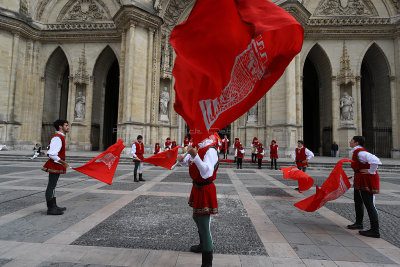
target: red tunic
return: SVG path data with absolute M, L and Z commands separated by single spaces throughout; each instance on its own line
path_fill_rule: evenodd
M 62 174 L 66 173 L 66 168 L 62 165 L 58 163 L 56 163 L 51 159 L 49 159 L 44 165 L 42 168 L 43 171 L 53 173 Z M 59 137 L 60 138 L 62 142 L 62 146 L 59 152 L 58 153 L 58 157 L 59 157 L 63 160 L 65 160 L 65 139 L 63 135 L 56 133 L 52 136 L 52 138 L 51 139 L 55 137 Z
M 306 167 L 308 166 L 308 162 L 306 163 L 301 162 L 307 159 L 306 152 L 305 154 L 306 148 L 304 147 L 301 148 L 296 148 L 295 152 L 296 154 L 296 164 L 298 168 Z
M 165 148 L 170 148 L 172 143 L 169 141 L 167 142 L 165 142 Z
M 276 158 L 277 160 L 278 156 L 278 145 L 270 145 L 270 158 L 273 159 L 271 158 Z M 297 160 L 297 157 L 296 158 Z
M 259 148 L 257 149 L 257 153 L 256 157 L 262 159 L 263 159 L 263 155 L 261 153 L 265 152 L 264 151 L 264 149 L 263 148 Z
M 243 150 L 238 148 L 237 149 L 237 158 L 243 158 L 244 157 L 244 153 L 243 153 L 239 150 Z
M 223 152 L 226 153 L 227 153 L 228 149 L 228 141 L 225 137 L 223 140 L 223 150 L 224 148 Z
M 210 184 L 198 186 L 194 184 L 192 188 L 188 204 L 193 208 L 193 215 L 216 214 L 218 213 L 218 204 L 217 199 L 216 188 L 214 183 L 210 183 Z M 189 173 L 194 183 L 206 183 L 214 181 L 216 178 L 217 171 L 219 166 L 219 162 L 215 165 L 214 170 L 212 176 L 206 179 L 202 178 L 196 164 L 191 161 L 189 168 Z M 199 150 L 198 153 L 199 157 L 203 160 L 206 153 L 210 148 L 215 150 L 214 146 L 210 145 Z
M 259 142 L 257 141 L 253 141 L 253 143 L 252 143 L 254 148 L 257 149 L 257 148 L 259 144 Z M 252 153 L 255 154 L 256 154 L 256 152 Z
M 188 146 L 190 141 L 188 140 L 184 140 L 184 147 Z
M 141 160 L 145 159 L 144 158 L 143 156 L 144 152 L 144 146 L 143 142 L 139 144 L 140 143 L 135 142 L 136 149 L 136 153 L 135 153 L 138 159 L 139 158 Z
M 160 151 L 160 146 L 155 146 L 155 154 L 159 153 Z
M 367 151 L 366 149 L 362 148 L 357 148 L 353 153 L 351 166 L 355 173 L 354 174 L 354 189 L 358 190 L 367 191 L 374 194 L 378 194 L 379 192 L 380 185 L 379 184 L 379 177 L 378 173 L 374 174 L 363 174 L 358 171 L 361 169 L 369 169 L 370 167 L 369 163 L 364 164 L 359 161 L 358 154 L 361 151 Z

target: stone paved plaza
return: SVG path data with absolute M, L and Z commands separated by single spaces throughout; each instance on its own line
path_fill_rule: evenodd
M 187 168 L 178 168 L 172 171 L 145 164 L 144 175 L 146 182 L 134 183 L 132 175 L 133 166 L 126 161 L 119 164 L 112 186 L 107 185 L 73 170 L 60 178 L 57 190 L 57 203 L 68 208 L 63 216 L 46 216 L 44 193 L 48 176 L 40 170 L 45 158 L 30 161 L 0 160 L 0 266 L 201 266 L 201 255 L 188 252 L 189 247 L 198 242 L 197 232 L 187 202 L 191 186 Z M 292 205 L 296 202 L 315 193 L 315 186 L 308 191 L 301 194 L 294 190 L 296 182 L 283 180 L 281 171 L 251 168 L 237 170 L 230 166 L 225 165 L 220 168 L 216 182 L 220 214 L 212 218 L 212 231 L 215 253 L 213 266 L 400 266 L 400 180 L 397 172 L 385 171 L 380 172 L 382 193 L 378 195 L 376 201 L 381 223 L 381 239 L 366 238 L 344 228 L 354 219 L 352 189 L 344 196 L 313 213 L 303 212 Z M 329 168 L 310 168 L 308 173 L 315 178 L 315 184 L 321 185 L 330 172 Z M 71 165 L 76 167 L 83 164 L 76 162 Z

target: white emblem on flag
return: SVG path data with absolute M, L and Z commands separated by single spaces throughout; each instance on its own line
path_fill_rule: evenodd
M 340 179 L 339 183 L 338 188 L 327 195 L 321 202 L 320 207 L 322 207 L 326 202 L 337 199 L 338 198 L 341 196 L 349 189 L 345 183 L 343 179 L 343 177 L 341 173 L 340 175 Z
M 97 159 L 95 162 L 103 162 L 108 168 L 110 170 L 112 166 L 114 163 L 114 162 L 117 158 L 117 156 L 115 156 L 111 153 L 107 153 L 106 155 L 102 156 L 102 157 Z
M 222 91 L 220 96 L 214 99 L 202 100 L 198 102 L 200 106 L 203 114 L 204 120 L 207 130 L 209 130 L 213 124 L 221 114 L 239 103 L 247 97 L 251 93 L 254 88 L 256 83 L 264 76 L 268 75 L 266 66 L 265 64 L 268 60 L 264 42 L 260 34 L 256 39 L 252 39 L 246 50 L 236 57 L 235 63 L 232 70 L 230 82 L 228 84 Z

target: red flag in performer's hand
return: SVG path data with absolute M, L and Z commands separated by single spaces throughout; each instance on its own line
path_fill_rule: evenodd
M 114 145 L 110 146 L 107 150 L 84 165 L 76 168 L 71 168 L 77 171 L 85 174 L 98 180 L 108 184 L 111 184 L 119 161 L 121 152 L 125 147 L 122 140 L 120 138 Z
M 181 147 L 179 146 L 176 147 L 172 149 L 159 153 L 156 154 L 141 161 L 143 162 L 169 169 L 173 168 L 172 167 L 176 162 L 178 153 L 178 149 Z
M 297 180 L 298 182 L 299 191 L 300 193 L 307 190 L 311 188 L 314 183 L 314 179 L 296 167 L 287 167 L 285 168 L 281 168 L 282 172 L 283 170 L 283 175 L 284 179 L 288 179 Z
M 326 181 L 322 184 L 321 188 L 316 187 L 316 194 L 313 195 L 301 201 L 294 204 L 297 208 L 309 212 L 313 212 L 323 206 L 326 202 L 334 200 L 341 196 L 349 189 L 351 185 L 346 174 L 341 166 L 345 162 L 352 162 L 352 160 L 346 159 L 342 159 L 337 163 L 329 176 Z
M 196 143 L 200 142 L 211 134 L 226 126 L 244 114 L 262 98 L 280 77 L 295 55 L 301 51 L 303 40 L 303 28 L 289 13 L 271 2 L 266 0 L 198 0 L 187 20 L 175 27 L 171 34 L 170 41 L 177 54 L 173 71 L 176 95 L 174 106 L 175 111 L 182 116 L 189 126 L 191 135 Z

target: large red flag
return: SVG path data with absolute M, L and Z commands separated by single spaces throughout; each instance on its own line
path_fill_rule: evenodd
M 181 146 L 178 146 L 174 148 L 154 155 L 143 160 L 141 161 L 151 164 L 169 169 L 173 168 L 172 167 L 176 162 L 177 158 L 178 150 Z
M 297 208 L 309 212 L 313 212 L 323 206 L 326 202 L 337 199 L 345 193 L 351 186 L 349 179 L 343 169 L 341 165 L 345 162 L 352 162 L 352 160 L 347 159 L 343 159 L 338 161 L 331 173 L 327 179 L 322 185 L 321 188 L 316 187 L 316 194 L 313 195 L 301 201 L 294 204 Z
M 197 0 L 195 5 L 188 19 L 173 29 L 170 40 L 177 54 L 173 71 L 176 95 L 174 106 L 175 111 L 182 116 L 187 123 L 195 143 L 200 142 L 210 134 L 226 126 L 241 116 L 260 100 L 280 77 L 295 55 L 300 52 L 303 41 L 303 28 L 292 16 L 281 8 L 266 0 Z
M 84 165 L 76 168 L 71 168 L 73 169 L 108 184 L 111 184 L 119 161 L 121 152 L 125 147 L 122 140 L 120 138 L 114 145 L 110 146 L 107 150 Z
M 282 172 L 283 170 L 283 175 L 284 179 L 288 179 L 297 180 L 298 182 L 299 192 L 302 192 L 307 190 L 311 188 L 314 182 L 313 178 L 308 175 L 296 167 L 287 167 L 285 168 L 281 168 Z

